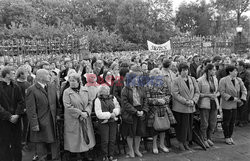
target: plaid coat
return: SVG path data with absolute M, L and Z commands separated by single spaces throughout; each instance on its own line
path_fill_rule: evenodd
M 168 86 L 167 88 L 167 84 L 165 81 L 160 84 L 159 83 L 159 82 L 156 83 L 152 80 L 148 82 L 146 86 L 146 92 L 148 100 L 149 111 L 147 117 L 147 126 L 149 127 L 153 127 L 154 120 L 155 116 L 156 113 L 165 114 L 167 114 L 169 118 L 169 120 L 171 124 L 175 124 L 176 122 L 176 121 L 171 110 L 170 111 L 169 104 L 171 99 L 171 95 Z M 162 99 L 166 102 L 164 103 L 163 103 L 158 100 Z

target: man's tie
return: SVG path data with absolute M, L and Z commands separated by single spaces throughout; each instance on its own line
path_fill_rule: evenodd
M 46 84 L 44 87 L 44 88 L 46 92 L 48 92 L 48 88 Z
M 235 87 L 235 79 L 232 79 L 232 82 Z

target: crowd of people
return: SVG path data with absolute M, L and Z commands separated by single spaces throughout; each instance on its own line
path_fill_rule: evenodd
M 174 127 L 180 151 L 191 150 L 189 144 L 192 139 L 193 122 L 194 114 L 199 115 L 200 119 L 200 128 L 206 149 L 216 144 L 212 137 L 217 124 L 217 115 L 223 116 L 222 125 L 225 143 L 231 145 L 235 144 L 233 137 L 234 125 L 244 127 L 249 121 L 250 106 L 249 102 L 250 86 L 250 64 L 248 59 L 240 59 L 234 54 L 219 56 L 208 57 L 196 55 L 188 56 L 173 56 L 162 54 L 157 56 L 149 54 L 134 54 L 123 56 L 97 55 L 93 56 L 87 52 L 81 60 L 75 60 L 66 55 L 65 57 L 33 60 L 28 59 L 19 64 L 12 60 L 0 60 L 0 161 L 22 161 L 22 150 L 28 149 L 30 143 L 35 144 L 35 153 L 34 160 L 44 161 L 58 159 L 58 134 L 63 136 L 63 146 L 65 151 L 69 152 L 71 156 L 79 156 L 87 160 L 93 160 L 92 150 L 99 144 L 101 148 L 103 161 L 114 161 L 118 159 L 115 153 L 118 129 L 127 142 L 128 149 L 127 158 L 144 157 L 140 150 L 140 145 L 142 138 L 153 138 L 152 153 L 157 154 L 161 151 L 165 153 L 170 152 L 165 143 L 165 135 L 170 127 Z M 57 133 L 57 119 L 64 119 L 63 133 Z M 100 134 L 101 142 L 97 143 L 96 134 Z M 97 124 L 93 124 L 93 117 L 97 120 Z

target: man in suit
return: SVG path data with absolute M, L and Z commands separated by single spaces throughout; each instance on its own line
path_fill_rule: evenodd
M 2 79 L 0 83 L 0 161 L 22 161 L 21 142 L 21 115 L 24 114 L 24 109 L 25 105 L 24 100 L 22 96 L 21 91 L 18 85 L 13 82 L 15 74 L 14 68 L 10 67 L 4 67 L 1 72 Z
M 36 147 L 37 160 L 46 161 L 47 159 L 47 154 L 51 152 L 52 156 L 52 160 L 56 158 L 56 131 L 55 127 L 56 117 L 56 111 L 58 103 L 56 91 L 56 88 L 49 83 L 50 79 L 49 71 L 45 69 L 39 69 L 36 74 L 37 81 L 35 84 L 28 88 L 26 95 L 26 103 L 27 113 L 30 124 L 29 131 L 30 129 L 29 136 L 29 141 L 35 143 Z

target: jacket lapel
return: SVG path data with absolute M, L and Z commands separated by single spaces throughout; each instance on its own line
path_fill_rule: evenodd
M 237 94 L 237 90 L 233 83 L 232 82 L 231 78 L 229 75 L 227 78 L 227 81 L 229 85 L 230 86 L 226 88 L 228 88 L 234 92 L 236 94 Z M 235 80 L 235 84 L 237 84 L 237 80 Z
M 189 88 L 188 88 L 186 83 L 182 77 L 180 77 L 181 79 L 181 87 L 185 89 L 184 90 L 187 96 L 190 96 L 190 92 Z M 190 80 L 189 83 L 190 85 Z
M 79 102 L 77 103 L 81 104 L 82 108 L 84 109 L 86 105 L 85 104 L 83 100 L 83 98 L 81 98 L 81 93 L 86 91 L 83 89 L 82 90 L 82 86 L 79 92 L 79 94 L 74 91 L 69 87 L 70 91 L 69 89 L 69 95 L 71 99 L 71 101 L 74 100 L 74 102 Z
M 38 83 L 36 83 L 36 87 L 43 93 L 47 96 L 46 97 L 48 96 L 47 93 L 43 87 Z

